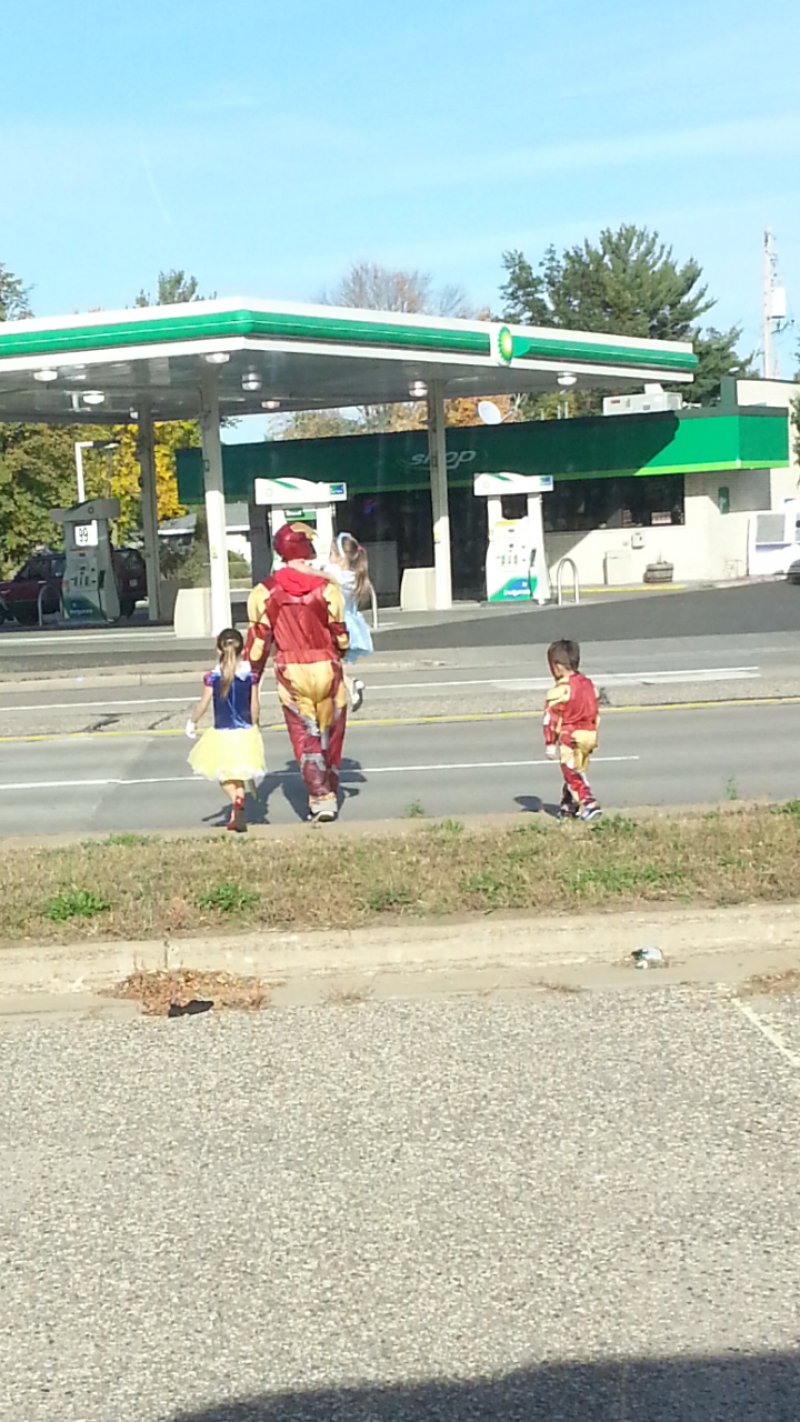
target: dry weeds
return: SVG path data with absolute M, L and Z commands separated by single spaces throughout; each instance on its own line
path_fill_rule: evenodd
M 719 904 L 795 898 L 800 840 L 800 802 L 788 806 L 743 808 L 734 812 L 642 819 L 609 816 L 594 827 L 559 825 L 533 817 L 508 822 L 508 828 L 465 829 L 457 835 L 435 834 L 412 827 L 355 838 L 323 833 L 296 839 L 256 839 L 243 843 L 213 835 L 205 841 L 91 842 L 50 850 L 8 846 L 0 860 L 1 943 L 69 941 L 93 938 L 159 938 L 244 928 L 313 929 L 358 927 L 377 921 L 511 910 L 548 913 L 635 906 L 653 902 Z
M 172 1005 L 183 1006 L 192 1001 L 210 1001 L 215 1009 L 261 1010 L 270 1004 L 266 985 L 260 979 L 218 971 L 202 971 L 190 969 L 137 971 L 131 974 L 108 995 L 138 1002 L 146 1015 L 167 1016 Z
M 800 969 L 788 969 L 754 976 L 745 981 L 738 990 L 739 996 L 776 996 L 800 993 Z

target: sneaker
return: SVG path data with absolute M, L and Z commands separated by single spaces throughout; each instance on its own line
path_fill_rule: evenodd
M 312 824 L 323 823 L 329 823 L 336 820 L 338 811 L 335 804 L 324 802 L 311 808 L 307 817 L 307 822 Z
M 232 807 L 228 823 L 226 829 L 231 832 L 238 833 L 246 832 L 248 827 L 246 821 L 244 799 L 236 801 Z
M 579 813 L 581 820 L 585 822 L 593 821 L 602 815 L 602 810 L 597 802 L 587 802 L 581 809 Z
M 355 713 L 361 709 L 364 699 L 365 685 L 362 680 L 358 679 L 354 681 L 350 712 Z

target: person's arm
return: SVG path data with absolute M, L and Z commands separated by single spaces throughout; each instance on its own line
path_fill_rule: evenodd
M 331 581 L 327 583 L 323 593 L 327 605 L 328 615 L 328 624 L 334 646 L 340 658 L 344 656 L 349 647 L 349 635 L 346 628 L 344 599 L 341 589 L 337 583 Z
M 269 597 L 269 591 L 264 584 L 260 583 L 253 588 L 248 598 L 247 610 L 250 625 L 245 639 L 243 655 L 250 665 L 258 680 L 263 676 L 272 646 L 273 638 L 272 629 L 267 616 L 267 605 Z
M 191 739 L 195 739 L 197 725 L 207 711 L 211 701 L 213 692 L 210 684 L 207 680 L 204 689 L 198 702 L 190 715 L 185 728 L 187 736 Z
M 258 679 L 254 679 L 251 691 L 251 716 L 252 724 L 257 727 L 259 725 L 260 713 L 260 696 Z
M 564 707 L 569 697 L 569 683 L 558 683 L 549 690 L 546 696 L 543 726 L 546 751 L 548 758 L 555 759 L 556 752 L 563 716 Z

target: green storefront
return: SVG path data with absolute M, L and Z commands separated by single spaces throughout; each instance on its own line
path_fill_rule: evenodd
M 554 490 L 544 501 L 546 532 L 551 535 L 580 535 L 591 531 L 685 525 L 693 475 L 726 475 L 728 495 L 732 478 L 744 482 L 753 473 L 787 465 L 788 431 L 785 413 L 780 409 L 734 406 L 665 413 L 519 423 L 497 427 L 452 427 L 447 430 L 448 481 L 452 529 L 454 590 L 459 597 L 482 596 L 486 532 L 486 502 L 473 496 L 475 474 L 510 470 L 527 474 L 553 474 Z M 399 569 L 431 565 L 432 557 L 428 444 L 425 430 L 395 434 L 298 441 L 272 441 L 224 446 L 223 463 L 226 500 L 250 500 L 255 479 L 295 476 L 317 481 L 344 480 L 348 487 L 349 501 L 337 509 L 339 527 L 347 526 L 367 545 L 396 543 Z M 194 448 L 177 455 L 180 498 L 190 506 L 202 502 L 202 454 Z M 520 512 L 510 500 L 507 517 Z

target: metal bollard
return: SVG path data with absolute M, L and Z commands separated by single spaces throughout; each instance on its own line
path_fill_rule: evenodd
M 557 603 L 559 607 L 563 604 L 564 597 L 563 584 L 563 577 L 564 571 L 567 566 L 571 569 L 573 589 L 573 600 L 575 605 L 580 605 L 580 585 L 578 571 L 575 561 L 570 557 L 563 557 L 557 566 L 556 575 Z

